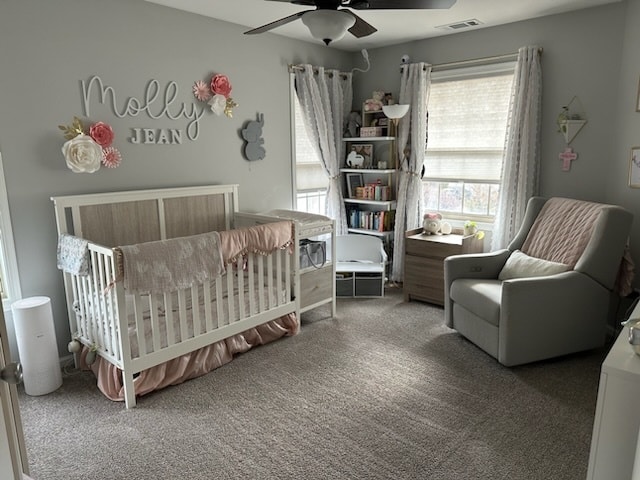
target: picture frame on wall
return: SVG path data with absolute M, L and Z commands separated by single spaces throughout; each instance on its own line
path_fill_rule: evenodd
M 640 188 L 640 146 L 631 147 L 631 151 L 629 163 L 629 187 L 634 188 Z
M 347 173 L 346 176 L 347 187 L 349 198 L 356 198 L 356 188 L 364 186 L 363 175 L 360 173 Z

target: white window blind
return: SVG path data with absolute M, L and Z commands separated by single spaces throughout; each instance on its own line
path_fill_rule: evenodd
M 460 69 L 450 72 L 434 72 L 430 92 L 428 108 L 429 114 L 427 151 L 425 161 L 425 180 L 499 182 L 501 174 L 502 153 L 503 153 L 514 64 L 510 62 L 505 64 Z
M 308 136 L 302 115 L 302 111 L 296 95 L 294 94 L 295 132 L 296 186 L 296 191 L 304 191 L 324 189 L 328 188 L 328 179 L 321 164 L 317 154 L 310 141 Z

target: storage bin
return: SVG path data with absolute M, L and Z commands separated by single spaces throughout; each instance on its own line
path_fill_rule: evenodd
M 383 131 L 382 127 L 361 127 L 360 130 L 360 137 L 377 137 L 382 135 L 382 131 Z
M 378 297 L 383 296 L 383 288 L 384 284 L 383 279 L 383 275 L 378 273 L 356 273 L 355 284 L 355 296 L 374 296 Z
M 341 297 L 354 297 L 354 282 L 353 273 L 337 273 L 336 276 L 336 296 Z

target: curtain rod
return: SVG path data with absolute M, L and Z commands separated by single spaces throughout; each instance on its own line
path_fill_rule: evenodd
M 305 67 L 302 65 L 297 65 L 289 64 L 288 67 L 289 73 L 293 73 L 296 70 L 300 70 L 304 71 Z M 345 72 L 339 72 L 339 75 L 343 78 L 347 79 L 347 73 Z M 325 71 L 325 74 L 332 76 L 335 70 L 328 70 L 330 71 Z M 311 67 L 313 68 L 313 72 L 317 74 L 318 72 L 318 67 Z
M 432 71 L 440 69 L 444 69 L 460 67 L 464 66 L 477 65 L 487 63 L 492 63 L 502 61 L 516 60 L 519 53 L 515 52 L 515 53 L 506 54 L 493 56 L 489 57 L 484 57 L 466 60 L 445 63 L 432 65 Z M 541 47 L 537 50 L 541 53 L 544 51 Z M 401 71 L 405 67 L 401 66 Z

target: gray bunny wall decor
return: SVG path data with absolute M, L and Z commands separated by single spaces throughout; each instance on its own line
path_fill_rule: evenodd
M 257 115 L 258 121 L 247 121 L 241 132 L 242 137 L 245 141 L 243 152 L 246 160 L 251 161 L 264 159 L 266 155 L 266 151 L 263 145 L 265 140 L 261 138 L 264 124 L 264 114 L 258 113 Z

